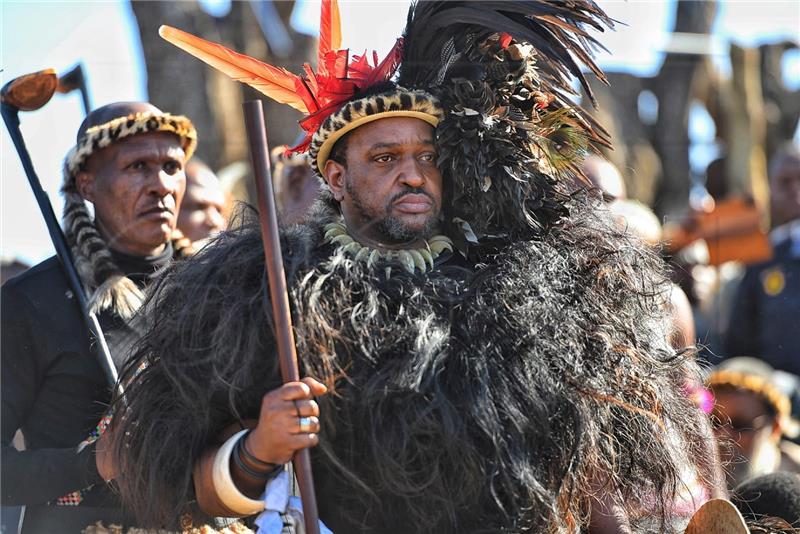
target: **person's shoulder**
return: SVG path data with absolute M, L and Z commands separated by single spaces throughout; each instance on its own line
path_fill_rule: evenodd
M 2 287 L 4 293 L 39 291 L 46 288 L 52 288 L 54 285 L 66 289 L 66 280 L 60 262 L 56 256 L 53 256 L 28 269 L 17 276 L 10 279 L 4 283 Z

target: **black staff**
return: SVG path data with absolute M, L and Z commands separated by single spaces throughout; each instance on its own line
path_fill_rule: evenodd
M 118 375 L 104 336 L 95 314 L 89 310 L 87 299 L 74 265 L 70 251 L 47 194 L 42 187 L 33 165 L 20 130 L 19 111 L 33 111 L 39 109 L 49 102 L 57 88 L 59 81 L 53 68 L 14 78 L 0 90 L 0 107 L 5 124 L 19 157 L 47 227 L 48 231 L 72 292 L 78 301 L 85 324 L 97 343 L 97 356 L 108 383 L 112 388 L 116 386 Z

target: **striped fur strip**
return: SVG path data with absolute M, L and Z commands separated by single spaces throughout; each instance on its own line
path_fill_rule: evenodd
M 82 197 L 75 191 L 65 193 L 65 203 L 63 215 L 66 237 L 71 249 L 77 270 L 88 296 L 90 311 L 97 313 L 107 310 L 113 310 L 120 318 L 129 319 L 141 305 L 144 298 L 137 285 L 123 274 L 116 265 L 106 242 L 98 231 Z

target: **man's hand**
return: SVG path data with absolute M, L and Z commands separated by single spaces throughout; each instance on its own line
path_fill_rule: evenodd
M 296 451 L 317 445 L 319 441 L 317 434 L 320 430 L 319 415 L 319 405 L 312 399 L 327 392 L 325 385 L 312 378 L 307 377 L 298 382 L 291 382 L 263 396 L 258 424 L 248 436 L 244 444 L 248 451 L 259 459 L 269 463 L 282 464 L 289 462 Z M 308 418 L 311 424 L 309 428 L 301 429 L 301 418 Z
M 119 475 L 117 468 L 113 461 L 114 433 L 113 425 L 109 424 L 94 444 L 95 448 L 95 461 L 98 472 L 103 479 L 108 482 Z

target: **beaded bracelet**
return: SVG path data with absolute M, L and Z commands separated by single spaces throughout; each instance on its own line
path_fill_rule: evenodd
M 252 429 L 248 429 L 239 441 L 240 445 L 240 449 L 243 454 L 247 460 L 256 465 L 262 466 L 267 469 L 275 469 L 282 464 L 276 464 L 264 461 L 258 458 L 254 455 L 248 451 L 245 441 L 252 431 Z
M 237 441 L 233 453 L 233 458 L 234 462 L 240 470 L 250 477 L 257 480 L 269 480 L 279 472 L 284 465 L 268 463 L 258 459 L 247 451 L 243 443 L 248 433 L 244 433 Z M 255 463 L 269 467 L 269 471 L 259 471 L 252 468 L 243 461 L 242 457 L 242 453 Z

